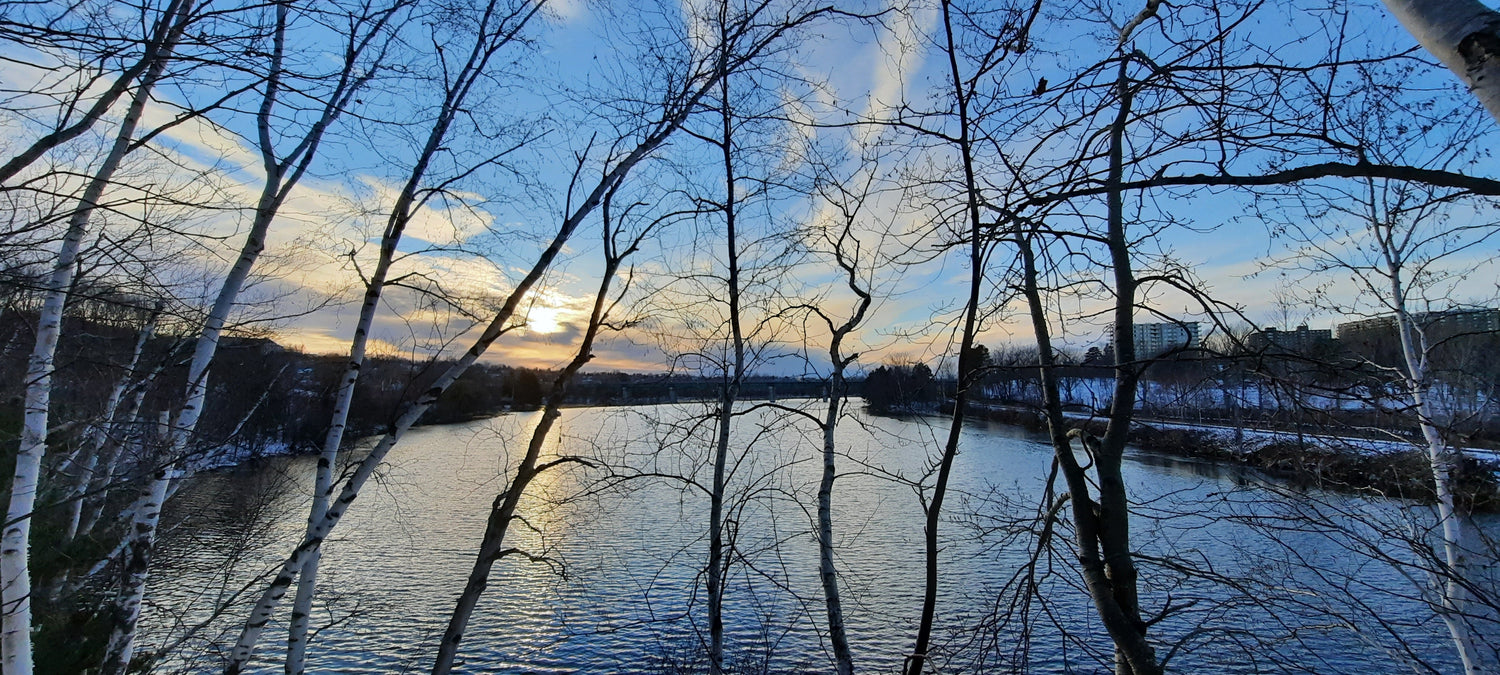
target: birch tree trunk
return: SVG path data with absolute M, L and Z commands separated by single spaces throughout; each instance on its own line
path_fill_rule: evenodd
M 852 653 L 849 646 L 834 560 L 832 501 L 834 484 L 837 476 L 835 431 L 847 387 L 843 373 L 844 364 L 835 362 L 835 369 L 830 381 L 829 401 L 823 424 L 823 469 L 819 484 L 817 509 L 819 556 L 819 573 L 824 595 L 830 642 L 834 652 L 837 675 L 852 675 L 854 670 Z
M 362 54 L 369 50 L 393 15 L 407 4 L 403 0 L 379 9 L 366 9 L 367 14 L 348 17 L 354 26 L 345 45 L 342 67 L 334 77 L 334 85 L 323 96 L 323 106 L 293 147 L 283 155 L 277 150 L 274 123 L 280 118 L 277 110 L 285 83 L 286 33 L 290 19 L 290 3 L 276 2 L 272 52 L 256 121 L 257 142 L 264 178 L 250 227 L 238 256 L 222 284 L 197 340 L 188 371 L 188 388 L 176 420 L 170 449 L 174 457 L 181 458 L 201 415 L 208 388 L 208 369 L 217 350 L 225 323 L 265 245 L 267 232 L 285 201 L 316 157 L 327 130 L 346 110 L 369 81 L 375 77 L 381 66 L 380 62 L 369 64 L 364 73 L 355 72 Z
M 100 452 L 100 462 L 96 465 L 88 493 L 97 493 L 83 500 L 83 513 L 77 531 L 84 536 L 90 534 L 101 518 L 107 505 L 108 488 L 128 436 L 128 428 L 138 415 L 151 384 L 166 368 L 170 359 L 170 349 L 168 354 L 135 386 L 129 399 L 117 415 L 114 427 L 110 431 Z
M 341 519 L 390 450 L 455 380 L 475 362 L 507 329 L 506 325 L 522 298 L 550 264 L 578 222 L 570 219 L 534 268 L 517 287 L 469 350 L 451 366 L 415 401 L 406 407 L 387 432 L 361 461 L 323 515 L 284 561 L 278 573 L 261 595 L 235 645 L 225 672 L 230 675 L 242 672 L 253 653 L 254 647 L 278 603 L 285 595 L 297 573 Z
M 124 568 L 122 572 L 121 596 L 115 600 L 110 614 L 111 632 L 100 671 L 102 675 L 124 675 L 128 672 L 133 653 L 136 624 L 139 618 L 153 549 L 161 511 L 176 473 L 175 469 L 167 467 L 157 470 L 131 509 L 131 519 L 128 537 L 123 554 Z
M 819 555 L 819 573 L 824 593 L 829 635 L 835 658 L 837 675 L 852 675 L 854 670 L 853 659 L 849 645 L 834 560 L 834 540 L 832 510 L 832 501 L 835 481 L 837 476 L 835 434 L 847 392 L 846 369 L 855 357 L 842 355 L 841 346 L 844 338 L 860 324 L 872 300 L 870 294 L 858 285 L 855 270 L 847 267 L 849 288 L 859 296 L 856 311 L 846 323 L 834 329 L 829 350 L 830 361 L 833 367 L 830 378 L 828 405 L 822 425 L 823 447 L 823 468 L 819 483 L 817 511 Z
M 290 19 L 290 3 L 276 3 L 271 57 L 256 120 L 258 147 L 265 176 L 249 230 L 236 260 L 226 276 L 194 344 L 194 352 L 188 367 L 186 392 L 167 435 L 164 460 L 174 469 L 173 476 L 185 475 L 193 458 L 190 446 L 209 391 L 209 371 L 221 339 L 224 327 L 252 270 L 264 248 L 268 232 L 284 202 L 314 160 L 327 128 L 345 111 L 354 97 L 375 74 L 375 67 L 362 74 L 354 72 L 354 64 L 401 3 L 360 18 L 374 21 L 371 27 L 362 20 L 350 22 L 368 28 L 369 34 L 350 34 L 343 65 L 316 118 L 285 157 L 278 152 L 273 124 L 278 118 L 277 107 L 285 82 L 286 33 Z M 154 544 L 157 519 L 139 524 L 153 530 L 135 535 L 141 550 L 135 554 L 149 561 Z M 134 639 L 120 638 L 127 664 Z M 145 581 L 143 575 L 127 578 L 127 583 Z M 144 592 L 144 586 L 131 591 Z M 134 630 L 133 620 L 127 627 Z
M 114 80 L 83 112 L 75 122 L 62 121 L 49 133 L 38 139 L 0 165 L 0 184 L 7 182 L 51 150 L 85 133 L 107 114 L 109 110 L 130 88 L 132 84 L 171 57 L 182 29 L 182 23 L 192 12 L 195 0 L 171 0 L 152 24 L 140 57 L 119 73 Z
M 1441 601 L 1438 613 L 1449 632 L 1463 667 L 1463 675 L 1477 675 L 1482 672 L 1480 650 L 1465 615 L 1469 599 L 1466 587 L 1466 539 L 1463 517 L 1456 508 L 1454 489 L 1455 473 L 1461 459 L 1460 450 L 1448 445 L 1436 423 L 1436 411 L 1429 398 L 1428 357 L 1429 352 L 1424 335 L 1405 304 L 1406 290 L 1400 261 L 1406 256 L 1391 250 L 1390 238 L 1383 238 L 1392 305 L 1395 310 L 1399 340 L 1406 372 L 1403 383 L 1412 400 L 1426 447 L 1433 479 L 1442 534 L 1445 568 L 1439 580 Z
M 275 609 L 292 584 L 300 568 L 337 525 L 390 450 L 451 385 L 505 332 L 520 303 L 549 267 L 578 226 L 632 170 L 677 132 L 708 92 L 712 91 L 724 74 L 754 59 L 786 32 L 829 11 L 822 8 L 767 24 L 748 21 L 737 24 L 734 37 L 746 46 L 725 66 L 696 70 L 670 80 L 671 90 L 662 93 L 658 110 L 660 117 L 647 123 L 635 145 L 601 175 L 600 179 L 561 225 L 558 232 L 467 351 L 395 419 L 390 429 L 360 462 L 316 526 L 312 527 L 289 555 L 257 601 L 237 639 L 225 668 L 226 675 L 242 673 Z
M 74 278 L 79 251 L 93 212 L 129 150 L 153 88 L 160 77 L 192 10 L 188 1 L 172 26 L 162 53 L 143 76 L 113 141 L 111 148 L 90 181 L 71 215 L 55 262 L 46 283 L 33 352 L 28 360 L 23 428 L 14 471 L 5 530 L 0 547 L 0 610 L 3 614 L 0 642 L 5 672 L 14 675 L 30 675 L 33 669 L 31 637 L 31 584 L 28 556 L 31 517 L 39 484 L 41 466 L 46 450 L 52 374 L 66 299 Z
M 608 191 L 677 130 L 704 91 L 700 90 L 684 100 L 682 107 L 662 120 L 654 131 L 601 177 L 597 185 L 560 227 L 553 239 L 468 350 L 419 397 L 402 411 L 389 430 L 360 462 L 322 517 L 284 561 L 280 569 L 259 598 L 237 640 L 224 673 L 231 675 L 242 672 L 277 605 L 286 594 L 301 567 L 336 526 L 390 450 L 455 380 L 465 372 L 502 335 L 509 330 L 508 324 L 524 297 L 544 274 L 578 226 L 601 202 Z
M 1386 7 L 1416 39 L 1418 43 L 1458 76 L 1496 121 L 1500 123 L 1500 13 L 1477 0 L 1383 0 Z
M 276 8 L 277 23 L 271 62 L 257 119 L 257 129 L 265 177 L 250 227 L 235 263 L 222 283 L 197 339 L 189 366 L 184 401 L 176 414 L 167 445 L 167 456 L 176 461 L 184 460 L 189 442 L 196 429 L 208 391 L 208 370 L 218 346 L 223 328 L 254 265 L 264 248 L 267 231 L 291 186 L 282 186 L 288 171 L 287 163 L 279 161 L 271 144 L 273 111 L 282 83 L 282 65 L 285 54 L 284 38 L 288 10 L 287 3 L 277 3 Z
M 859 358 L 857 354 L 845 355 L 842 349 L 845 339 L 862 324 L 873 298 L 860 276 L 862 245 L 854 233 L 857 216 L 869 195 L 867 182 L 863 193 L 853 194 L 847 186 L 853 179 L 831 177 L 821 182 L 820 192 L 826 189 L 838 191 L 838 197 L 827 198 L 828 202 L 841 210 L 842 220 L 836 232 L 820 231 L 819 237 L 829 243 L 834 263 L 844 275 L 845 285 L 857 299 L 850 315 L 842 324 L 838 324 L 816 305 L 809 306 L 809 310 L 824 322 L 830 333 L 828 356 L 831 369 L 828 386 L 828 406 L 821 422 L 823 467 L 818 489 L 816 537 L 819 548 L 819 575 L 824 595 L 829 638 L 834 654 L 837 675 L 851 675 L 854 671 L 853 657 L 849 645 L 835 562 L 833 515 L 833 496 L 837 473 L 837 452 L 836 433 L 848 394 L 847 367 Z M 870 169 L 865 165 L 859 172 L 866 172 Z
M 483 76 L 491 57 L 511 42 L 542 7 L 546 0 L 540 0 L 531 4 L 516 23 L 509 25 L 487 13 L 465 64 L 446 85 L 446 95 L 426 140 L 390 213 L 381 242 L 378 260 L 368 279 L 360 313 L 350 345 L 350 353 L 336 396 L 335 405 L 316 468 L 313 499 L 304 536 L 309 536 L 326 514 L 333 489 L 333 472 L 346 427 L 360 370 L 364 362 L 369 334 L 393 262 L 405 228 L 425 202 L 417 197 L 433 159 L 443 146 L 455 117 L 460 113 L 473 86 Z M 309 624 L 321 553 L 320 548 L 309 553 L 299 572 L 288 632 L 288 649 L 284 669 L 287 675 L 299 675 L 305 671 Z M 486 28 L 493 19 L 498 23 L 493 34 Z
M 101 670 L 107 675 L 126 675 L 134 653 L 135 631 L 146 588 L 146 583 L 162 507 L 175 493 L 180 484 L 175 481 L 186 473 L 177 457 L 159 455 L 153 460 L 158 466 L 151 481 L 129 511 L 131 522 L 121 553 L 124 565 L 116 598 L 111 608 L 112 631 Z M 284 365 L 255 402 L 244 413 L 229 437 L 234 437 L 271 394 L 275 381 L 289 366 Z M 162 411 L 159 438 L 169 442 L 175 429 L 181 427 L 170 423 L 168 411 Z

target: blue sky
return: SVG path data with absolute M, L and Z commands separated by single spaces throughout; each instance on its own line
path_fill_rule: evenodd
M 558 220 L 575 153 L 584 151 L 591 134 L 609 135 L 598 102 L 639 85 L 632 49 L 619 41 L 631 30 L 661 30 L 682 19 L 686 6 L 569 1 L 550 4 L 551 16 L 532 30 L 533 48 L 514 51 L 513 75 L 484 91 L 475 108 L 482 125 L 513 135 L 546 130 L 504 167 L 461 182 L 450 202 L 436 203 L 412 225 L 401 250 L 411 253 L 398 270 L 427 273 L 476 303 L 507 290 L 529 264 L 545 234 Z M 277 276 L 264 292 L 290 293 L 278 306 L 288 312 L 331 298 L 341 303 L 277 324 L 278 340 L 320 352 L 342 352 L 352 329 L 357 291 L 348 253 L 367 261 L 411 147 L 410 131 L 349 123 L 341 127 L 274 227 L 269 255 Z M 933 51 L 936 8 L 919 5 L 872 23 L 823 24 L 778 63 L 818 87 L 789 86 L 779 93 L 802 118 L 836 123 L 889 117 L 899 103 L 926 110 L 941 106 L 947 63 Z M 1284 258 L 1291 240 L 1275 239 L 1245 193 L 1224 190 L 1170 194 L 1154 191 L 1138 216 L 1178 218 L 1145 248 L 1169 252 L 1219 300 L 1242 309 L 1252 321 L 1278 324 L 1277 298 L 1325 286 L 1324 307 L 1301 310 L 1315 327 L 1331 327 L 1340 296 L 1356 306 L 1345 278 L 1265 269 L 1265 262 Z M 884 294 L 856 341 L 863 365 L 913 358 L 935 362 L 948 347 L 947 324 L 961 302 L 968 272 L 960 256 L 945 253 L 911 266 L 871 265 L 869 273 Z M 567 361 L 600 266 L 596 226 L 589 224 L 571 242 L 568 253 L 529 305 L 529 327 L 503 338 L 491 358 L 519 365 L 548 366 Z M 1046 9 L 1034 26 L 1034 50 L 997 71 L 987 89 L 1024 94 L 1045 76 L 1054 86 L 1110 53 L 1112 29 L 1140 9 L 1134 1 Z M 231 201 L 253 195 L 259 169 L 243 116 L 227 115 L 177 128 L 162 140 L 163 153 L 178 164 L 161 172 L 196 171 Z M 1328 45 L 1319 41 L 1325 20 L 1291 3 L 1264 8 L 1235 33 L 1242 59 L 1291 63 L 1315 59 Z M 471 322 L 394 291 L 375 331 L 379 351 L 423 354 L 442 344 L 462 344 L 461 330 Z M 1433 91 L 1384 92 L 1394 110 L 1411 101 L 1445 97 L 1459 111 L 1401 146 L 1399 159 L 1428 162 L 1473 103 L 1445 70 L 1417 65 L 1406 77 Z M 633 177 L 643 195 L 649 182 L 710 185 L 709 147 L 681 135 L 659 153 L 663 161 Z M 1345 53 L 1402 50 L 1412 42 L 1377 4 L 1355 4 L 1347 15 Z M 638 259 L 641 271 L 681 272 L 723 257 L 711 244 L 678 227 Z M 1490 241 L 1449 262 L 1466 273 L 1444 291 L 1454 302 L 1493 303 L 1496 245 Z M 870 201 L 866 229 L 920 230 L 952 206 L 914 207 L 910 197 L 889 189 Z M 1172 41 L 1191 32 L 1180 24 L 1206 17 L 1200 3 L 1168 8 L 1168 16 L 1138 29 L 1133 46 L 1154 59 L 1168 59 L 1183 48 Z M 664 363 L 661 338 L 639 335 L 603 344 L 592 368 L 654 370 Z M 193 229 L 223 240 L 201 239 L 197 263 L 211 270 L 227 258 L 244 215 L 216 212 L 194 215 Z M 1058 297 L 1061 335 L 1080 349 L 1100 339 L 1099 297 Z M 752 212 L 767 229 L 829 215 L 824 205 L 787 197 Z M 951 168 L 952 154 L 941 147 L 906 148 L 876 169 L 890 180 L 913 167 Z M 432 92 L 418 89 L 390 99 L 372 91 L 371 110 L 384 117 L 419 117 Z M 1031 339 L 1015 306 L 994 313 L 982 340 L 993 345 Z M 786 273 L 787 285 L 839 300 L 826 268 L 810 263 Z M 867 126 L 805 130 L 826 146 L 850 149 L 877 136 Z M 998 156 L 1027 153 L 1031 141 L 1021 132 L 1014 141 L 998 140 L 986 149 L 987 181 L 1001 186 L 1011 179 L 996 172 Z M 1196 302 L 1181 294 L 1159 289 L 1148 295 L 1152 310 L 1192 319 Z M 906 235 L 885 241 L 890 256 L 932 248 L 934 242 Z M 4 63 L 0 78 L 19 89 L 38 75 L 15 60 Z M 299 44 L 313 63 L 337 47 L 313 31 Z M 993 130 L 1034 132 L 1048 123 L 1044 112 L 1036 120 L 996 119 Z M 1473 152 L 1459 168 L 1480 175 L 1500 175 L 1492 158 Z M 1059 161 L 1087 145 L 1041 144 L 1039 157 Z M 1196 118 L 1172 112 L 1150 119 L 1164 128 L 1191 128 Z M 1484 223 L 1495 218 L 1489 206 L 1465 204 L 1457 217 Z M 1249 155 L 1234 167 L 1243 172 L 1257 164 L 1314 159 Z M 784 326 L 774 353 L 793 352 L 797 327 Z M 485 148 L 454 150 L 455 167 Z M 1189 147 L 1159 160 L 1190 158 L 1203 150 Z M 24 138 L 25 124 L 9 124 L 0 133 Z M 773 368 L 796 373 L 805 367 L 783 359 Z M 18 61 L 44 62 L 46 55 L 24 54 Z M 1084 204 L 1083 216 L 1097 215 L 1097 205 Z M 1003 249 L 994 256 L 997 266 L 1009 260 Z

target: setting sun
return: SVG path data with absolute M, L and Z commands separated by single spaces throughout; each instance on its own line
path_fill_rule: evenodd
M 566 312 L 565 308 L 542 306 L 534 306 L 527 313 L 525 326 L 527 331 L 542 334 L 550 334 L 560 332 L 563 327 L 561 320 Z

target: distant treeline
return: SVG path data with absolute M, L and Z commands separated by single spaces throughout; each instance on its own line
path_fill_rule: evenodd
M 198 428 L 203 445 L 232 445 L 252 451 L 314 447 L 326 432 L 338 379 L 347 361 L 340 355 L 307 354 L 261 337 L 226 337 L 215 358 L 207 407 Z M 53 415 L 60 420 L 95 420 L 101 415 L 111 387 L 123 376 L 137 337 L 136 328 L 74 315 L 67 317 L 54 374 Z M 482 364 L 472 368 L 424 418 L 425 423 L 451 422 L 495 413 L 510 407 L 536 407 L 544 396 L 543 373 L 527 369 Z M 377 432 L 390 425 L 400 405 L 431 384 L 446 364 L 379 356 L 368 358 L 362 368 L 349 422 L 350 438 Z M 160 411 L 172 410 L 184 389 L 191 338 L 165 334 L 150 339 L 137 371 L 148 373 L 141 408 L 136 416 L 142 425 L 154 424 Z M 4 383 L 0 433 L 14 440 L 20 427 L 22 394 L 34 316 L 9 311 L 0 315 L 0 335 L 7 336 L 0 351 L 0 375 Z
M 1401 410 L 1382 404 L 1391 371 L 1358 364 L 1340 349 L 1328 353 L 1299 354 L 1240 351 L 1228 355 L 1193 350 L 1158 358 L 1146 369 L 1140 407 L 1154 416 L 1240 422 L 1270 427 L 1325 423 L 1336 415 L 1341 422 L 1379 428 L 1409 428 Z M 334 391 L 346 360 L 341 355 L 307 354 L 264 337 L 227 338 L 216 357 L 208 407 L 199 428 L 205 445 L 233 445 L 249 451 L 295 451 L 316 446 L 325 434 Z M 99 417 L 111 386 L 121 378 L 137 337 L 138 320 L 79 312 L 69 314 L 59 349 L 52 406 L 58 419 L 89 420 Z M 544 370 L 480 363 L 466 372 L 422 419 L 423 424 L 449 423 L 539 407 L 550 390 L 554 373 Z M 362 368 L 349 424 L 352 438 L 377 433 L 387 428 L 402 405 L 427 388 L 449 362 L 372 356 Z M 581 373 L 569 388 L 568 401 L 576 405 L 654 404 L 715 399 L 722 383 L 688 374 Z M 876 413 L 935 411 L 953 392 L 954 382 L 922 364 L 883 364 L 850 382 L 850 392 Z M 1453 340 L 1453 363 L 1437 362 L 1437 373 L 1452 384 L 1444 392 L 1478 394 L 1462 425 L 1473 440 L 1493 437 L 1493 402 L 1487 394 L 1500 380 L 1496 362 L 1467 357 L 1491 352 L 1494 335 Z M 1035 351 L 978 348 L 977 362 L 983 365 L 974 400 L 1032 406 L 1041 401 Z M 159 411 L 172 409 L 185 384 L 188 340 L 168 332 L 151 338 L 138 371 L 154 371 L 137 417 L 142 425 L 154 424 Z M 14 440 L 20 427 L 22 390 L 34 315 L 10 310 L 0 315 L 0 372 L 5 388 L 0 413 L 0 434 Z M 1085 386 L 1111 377 L 1113 361 L 1096 349 L 1080 355 L 1059 354 L 1059 375 L 1066 404 L 1101 410 L 1108 404 L 1108 388 Z M 826 397 L 826 382 L 812 378 L 749 377 L 741 389 L 742 399 Z
M 225 338 L 215 358 L 208 406 L 198 427 L 204 446 L 234 446 L 252 452 L 300 451 L 318 446 L 326 432 L 338 379 L 347 363 L 342 355 L 303 353 L 266 337 Z M 112 386 L 123 376 L 139 333 L 128 316 L 116 322 L 88 314 L 70 313 L 59 345 L 52 408 L 57 419 L 94 420 L 100 416 Z M 510 410 L 538 409 L 551 388 L 555 373 L 546 370 L 480 363 L 466 371 L 422 418 L 421 424 L 451 423 L 490 416 Z M 367 358 L 361 369 L 346 438 L 355 438 L 385 431 L 403 404 L 427 389 L 451 361 L 378 356 Z M 720 382 L 693 376 L 606 372 L 580 374 L 569 388 L 568 402 L 580 405 L 652 404 L 716 398 Z M 13 445 L 21 424 L 24 376 L 36 318 L 29 312 L 0 312 L 0 374 L 5 386 L 0 404 L 0 438 Z M 160 411 L 172 410 L 184 389 L 191 338 L 166 334 L 150 339 L 138 371 L 159 371 L 149 379 L 137 420 L 142 427 L 154 424 Z M 742 388 L 742 399 L 821 397 L 827 392 L 823 381 L 751 376 Z M 13 448 L 4 457 L 13 462 Z

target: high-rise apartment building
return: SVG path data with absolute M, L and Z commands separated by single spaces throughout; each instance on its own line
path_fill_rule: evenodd
M 1429 339 L 1450 337 L 1454 335 L 1471 333 L 1500 332 L 1500 308 L 1481 308 L 1415 313 L 1411 316 L 1415 324 L 1429 334 Z M 1336 331 L 1339 340 L 1352 343 L 1370 342 L 1379 340 L 1396 339 L 1396 316 L 1393 314 L 1338 324 Z
M 1200 346 L 1201 338 L 1198 322 L 1165 322 L 1163 323 L 1136 323 L 1133 327 L 1136 358 L 1150 358 L 1171 350 L 1185 348 L 1194 348 Z
M 1247 339 L 1248 346 L 1255 351 L 1267 351 L 1274 350 L 1296 354 L 1309 354 L 1328 347 L 1333 343 L 1333 331 L 1326 329 L 1310 329 L 1306 324 L 1298 326 L 1295 330 L 1285 331 L 1274 328 L 1269 328 L 1251 333 Z
M 1500 308 L 1478 308 L 1416 313 L 1412 315 L 1414 324 L 1422 330 L 1427 344 L 1441 350 L 1453 349 L 1466 344 L 1472 347 L 1474 339 L 1491 340 L 1500 333 Z M 1403 361 L 1402 349 L 1395 315 L 1391 314 L 1339 324 L 1336 329 L 1337 338 L 1350 350 L 1383 365 L 1398 367 Z

